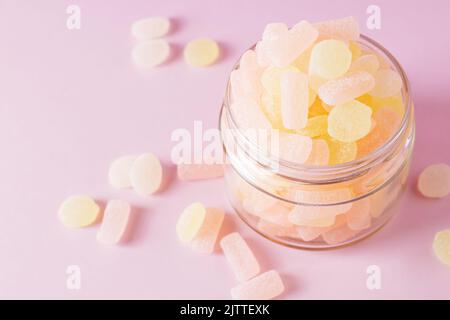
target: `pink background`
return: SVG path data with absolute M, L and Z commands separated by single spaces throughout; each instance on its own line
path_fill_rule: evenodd
M 450 227 L 450 198 L 433 201 L 419 197 L 414 190 L 417 175 L 426 165 L 437 162 L 450 162 L 450 141 L 448 131 L 450 116 L 450 39 L 447 35 L 450 7 L 447 1 L 375 1 L 382 9 L 382 30 L 369 32 L 365 27 L 366 9 L 374 1 L 244 1 L 240 0 L 170 1 L 34 1 L 0 0 L 0 200 L 0 298 L 229 298 L 229 289 L 237 284 L 222 254 L 199 256 L 178 244 L 174 229 L 178 215 L 186 205 L 196 200 L 228 209 L 227 230 L 239 230 L 249 242 L 266 270 L 274 268 L 280 271 L 287 285 L 284 299 L 341 298 L 373 299 L 386 298 L 450 298 L 450 268 L 439 263 L 430 249 L 435 232 Z M 267 22 L 280 21 L 292 24 L 302 19 L 313 21 L 353 15 L 361 22 L 363 32 L 384 44 L 401 62 L 411 81 L 417 116 L 417 138 L 409 187 L 400 204 L 401 212 L 385 229 L 365 241 L 344 249 L 322 252 L 299 251 L 279 246 L 259 237 L 235 218 L 226 200 L 222 180 L 186 184 L 173 179 L 173 167 L 170 163 L 171 133 L 176 128 L 193 129 L 193 120 L 203 120 L 206 128 L 215 127 L 228 73 L 240 52 L 256 40 Z M 68 195 L 88 193 L 103 203 L 110 198 L 127 198 L 135 208 L 132 232 L 126 243 L 112 248 L 100 245 L 95 240 L 98 225 L 81 230 L 66 229 L 57 219 L 58 206 Z M 170 183 L 163 193 L 142 199 L 131 191 L 118 191 L 110 187 L 107 180 L 108 165 L 116 156 L 151 151 L 163 158 Z M 145 72 L 133 67 L 129 56 L 135 41 L 130 37 L 130 25 L 136 18 L 160 15 L 171 17 L 175 27 L 168 38 L 176 54 L 166 65 Z M 221 43 L 223 56 L 218 64 L 206 70 L 189 68 L 182 59 L 181 50 L 189 40 L 203 36 L 212 37 Z M 66 6 L 73 3 L 81 7 L 82 29 L 77 32 L 66 29 Z M 374 264 L 380 266 L 382 273 L 382 290 L 369 291 L 366 287 L 366 267 Z M 73 264 L 81 266 L 82 288 L 77 291 L 66 290 L 66 267 Z

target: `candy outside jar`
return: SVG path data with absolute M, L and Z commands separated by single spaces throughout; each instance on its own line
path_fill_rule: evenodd
M 257 134 L 249 134 L 248 127 L 237 121 L 240 116 L 233 107 L 236 95 L 232 87 L 232 76 L 227 86 L 226 93 L 220 116 L 220 125 L 226 158 L 225 180 L 227 192 L 231 203 L 239 217 L 259 234 L 277 243 L 301 249 L 322 249 L 339 247 L 353 243 L 366 237 L 380 229 L 398 210 L 393 206 L 402 194 L 408 175 L 409 164 L 414 142 L 414 115 L 407 77 L 396 59 L 381 45 L 367 37 L 361 35 L 360 39 L 350 44 L 357 47 L 358 55 L 366 53 L 377 56 L 380 62 L 380 68 L 390 69 L 398 73 L 402 82 L 401 92 L 398 96 L 381 98 L 365 94 L 355 99 L 372 107 L 373 128 L 387 121 L 388 117 L 379 111 L 387 106 L 401 113 L 399 125 L 390 136 L 385 139 L 381 145 L 368 152 L 365 144 L 367 140 L 360 140 L 350 145 L 355 149 L 353 158 L 348 161 L 342 159 L 336 160 L 345 148 L 335 154 L 337 141 L 324 134 L 313 139 L 313 148 L 321 146 L 314 140 L 322 140 L 328 147 L 329 156 L 326 163 L 315 162 L 310 160 L 300 163 L 284 158 L 280 150 L 280 137 L 286 132 L 293 132 L 284 128 L 258 128 Z M 318 103 L 326 110 L 319 111 L 319 115 L 328 115 L 327 106 L 313 93 L 313 101 L 309 108 L 309 114 L 316 112 Z M 250 124 L 260 120 L 253 114 Z M 370 133 L 374 139 L 378 136 L 376 131 Z M 297 150 L 294 146 L 291 153 L 295 155 Z M 239 68 L 239 62 L 234 69 Z

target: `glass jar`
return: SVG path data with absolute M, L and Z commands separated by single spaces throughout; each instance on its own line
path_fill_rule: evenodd
M 227 193 L 231 203 L 239 217 L 259 234 L 275 242 L 288 246 L 304 249 L 323 249 L 344 246 L 362 239 L 377 231 L 394 215 L 396 210 L 389 210 L 401 195 L 408 176 L 409 164 L 414 142 L 414 116 L 408 80 L 402 68 L 395 58 L 378 43 L 362 35 L 358 43 L 364 51 L 369 51 L 378 55 L 388 63 L 390 68 L 397 71 L 403 82 L 402 93 L 403 105 L 405 109 L 402 121 L 397 132 L 380 147 L 363 157 L 343 164 L 324 166 L 309 166 L 285 161 L 256 143 L 237 126 L 231 108 L 230 82 L 229 81 L 220 115 L 220 126 L 226 158 L 225 175 Z

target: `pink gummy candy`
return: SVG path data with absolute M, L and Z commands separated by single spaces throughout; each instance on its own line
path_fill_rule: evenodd
M 322 237 L 324 241 L 328 244 L 333 245 L 340 244 L 351 238 L 356 235 L 358 231 L 351 230 L 347 225 L 343 225 L 341 226 L 333 229 L 322 234 Z
M 314 26 L 319 32 L 321 36 L 327 36 L 325 37 L 335 38 L 343 40 L 354 40 L 354 41 L 359 39 L 360 33 L 358 22 L 352 17 L 341 18 L 343 19 L 325 21 L 314 24 Z
M 268 300 L 278 296 L 285 290 L 284 285 L 280 276 L 276 270 L 270 270 L 248 281 L 237 286 L 231 290 L 232 299 L 239 300 Z
M 375 85 L 374 77 L 370 73 L 363 71 L 359 71 L 337 79 L 331 80 L 320 86 L 318 94 L 322 101 L 329 105 L 337 105 L 345 103 L 365 94 L 373 89 Z
M 289 72 L 289 71 L 282 74 L 280 81 L 281 95 L 281 110 L 283 123 L 285 128 L 295 130 L 304 128 L 306 125 L 308 120 L 309 100 L 309 95 L 308 76 L 300 72 Z
M 367 229 L 371 224 L 370 201 L 366 198 L 354 202 L 352 208 L 346 213 L 347 223 L 348 227 L 352 230 L 358 231 L 360 230 Z
M 177 166 L 177 173 L 180 180 L 187 181 L 197 180 L 212 179 L 222 177 L 224 173 L 224 168 L 222 164 L 187 164 L 179 163 Z
M 232 269 L 236 276 L 239 281 L 245 281 L 257 275 L 260 271 L 260 266 L 253 253 L 245 241 L 238 232 L 234 232 L 222 238 L 220 242 L 221 247 Z
M 114 244 L 118 243 L 121 239 L 127 227 L 128 222 L 130 213 L 130 206 L 127 202 L 120 200 L 112 200 L 108 202 L 105 210 L 102 223 L 99 230 L 97 234 L 97 240 L 102 243 L 107 244 Z
M 206 212 L 205 219 L 200 229 L 193 240 L 191 241 L 190 245 L 193 250 L 199 253 L 206 254 L 211 254 L 214 250 L 215 244 L 224 219 L 225 214 L 223 210 L 219 208 L 206 208 Z

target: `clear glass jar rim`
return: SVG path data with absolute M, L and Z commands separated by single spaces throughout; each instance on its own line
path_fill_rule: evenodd
M 351 173 L 361 169 L 365 170 L 378 163 L 378 159 L 390 154 L 390 150 L 395 149 L 396 144 L 401 138 L 403 133 L 408 126 L 412 111 L 412 104 L 410 96 L 410 84 L 405 72 L 398 61 L 389 51 L 376 41 L 366 36 L 361 34 L 359 44 L 372 46 L 386 56 L 389 61 L 394 67 L 401 77 L 403 85 L 402 89 L 402 93 L 405 110 L 401 124 L 395 134 L 391 136 L 387 142 L 362 158 L 341 164 L 322 166 L 313 166 L 291 162 L 280 158 L 272 159 L 278 161 L 280 168 L 284 168 L 297 171 L 307 171 L 319 175 L 326 175 L 337 172 L 344 173 Z M 225 99 L 223 106 L 233 125 L 233 127 L 239 129 L 236 123 L 230 104 L 231 99 L 230 92 L 230 78 L 227 83 Z M 252 144 L 244 134 L 241 134 L 241 138 L 245 139 L 247 144 Z M 232 69 L 234 70 L 238 68 L 240 58 Z M 285 178 L 292 178 L 289 175 Z M 253 45 L 250 49 L 255 48 Z

